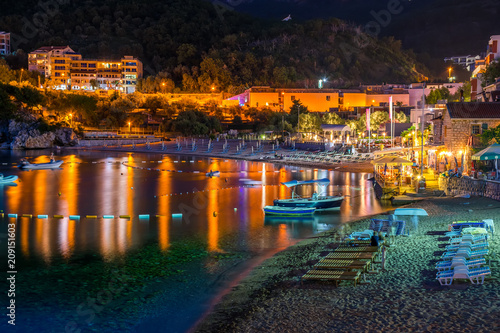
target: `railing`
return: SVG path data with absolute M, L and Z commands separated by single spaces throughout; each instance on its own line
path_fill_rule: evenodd
M 488 180 L 481 180 L 469 178 L 445 177 L 439 177 L 439 189 L 445 191 L 446 195 L 454 196 L 456 195 L 469 194 L 469 195 L 486 197 L 497 200 L 500 200 L 500 182 Z

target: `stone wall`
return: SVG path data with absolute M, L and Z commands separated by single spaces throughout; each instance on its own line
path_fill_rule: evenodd
M 467 194 L 474 196 L 479 196 L 491 198 L 496 200 L 500 200 L 500 182 L 467 178 L 447 177 L 439 177 L 439 189 L 444 191 L 447 196 L 451 196 Z

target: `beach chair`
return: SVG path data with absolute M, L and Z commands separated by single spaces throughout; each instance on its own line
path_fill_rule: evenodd
M 486 259 L 482 258 L 467 260 L 463 258 L 458 257 L 451 260 L 450 260 L 438 262 L 436 265 L 436 269 L 439 271 L 443 271 L 452 269 L 458 266 L 465 266 L 470 269 L 472 268 L 476 268 L 486 264 Z
M 479 258 L 488 255 L 489 251 L 488 249 L 485 249 L 473 251 L 469 249 L 465 248 L 463 248 L 456 251 L 448 251 L 444 253 L 441 257 L 443 260 L 451 260 L 455 257 L 472 258 Z
M 446 246 L 446 251 L 457 251 L 461 248 L 467 248 L 471 250 L 477 250 L 484 249 L 489 247 L 489 243 L 485 242 L 474 244 L 473 245 L 471 241 L 464 241 L 458 244 Z
M 440 285 L 451 285 L 453 280 L 454 272 L 454 270 L 451 270 L 447 271 L 442 271 L 437 273 L 436 278 L 439 281 Z
M 456 245 L 464 241 L 469 241 L 474 244 L 479 243 L 483 243 L 487 241 L 487 236 L 485 235 L 473 235 L 467 234 L 460 237 L 451 237 L 450 240 L 450 245 Z
M 469 269 L 465 266 L 459 266 L 454 268 L 454 272 L 453 279 L 469 279 L 472 284 L 484 284 L 484 279 L 486 275 L 491 275 L 491 271 L 489 266 L 479 268 Z
M 485 228 L 490 232 L 491 232 L 493 235 L 495 231 L 495 227 L 492 219 L 485 219 L 481 221 L 485 224 Z
M 358 283 L 361 275 L 360 271 L 354 271 L 332 270 L 319 270 L 313 269 L 305 273 L 301 278 L 301 283 L 305 280 L 313 280 L 330 281 L 334 281 L 337 288 L 340 281 L 350 281 L 354 282 L 354 287 Z
M 395 221 L 396 223 L 396 228 L 397 226 L 396 232 L 396 236 L 400 236 L 405 234 L 406 221 Z

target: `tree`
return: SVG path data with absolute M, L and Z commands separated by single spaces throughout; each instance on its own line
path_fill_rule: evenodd
M 311 113 L 303 114 L 301 113 L 299 117 L 300 117 L 300 124 L 299 132 L 316 132 L 321 130 L 321 121 L 317 113 Z
M 487 145 L 491 144 L 493 140 L 497 142 L 495 143 L 500 143 L 500 125 L 496 126 L 497 127 L 487 129 L 482 131 L 484 132 L 480 135 L 481 139 L 481 143 L 486 146 Z
M 395 120 L 400 123 L 409 123 L 411 119 L 402 112 L 395 112 Z
M 482 82 L 481 84 L 483 88 L 488 85 L 493 84 L 498 77 L 500 77 L 500 62 L 496 61 L 495 61 L 491 63 L 490 63 L 486 69 L 483 74 Z
M 309 113 L 308 108 L 302 104 L 300 100 L 295 100 L 294 99 L 293 104 L 290 108 L 290 110 L 287 121 L 293 125 L 295 127 L 297 126 L 298 122 L 298 115 L 301 114 L 305 114 Z
M 6 60 L 0 59 L 0 83 L 10 83 L 11 81 L 15 80 L 14 72 L 11 70 L 5 61 Z
M 0 122 L 3 121 L 11 119 L 14 117 L 16 110 L 16 106 L 13 104 L 9 95 L 2 84 L 0 84 Z
M 323 124 L 343 124 L 346 122 L 335 113 L 333 112 L 329 112 L 323 116 L 322 121 Z
M 99 86 L 98 81 L 95 79 L 91 79 L 89 82 L 93 90 L 96 90 Z
M 215 117 L 209 117 L 204 113 L 200 111 L 195 110 L 181 111 L 173 123 L 174 130 L 180 132 L 184 135 L 204 135 L 208 134 L 213 131 L 221 131 L 221 126 L 219 120 Z

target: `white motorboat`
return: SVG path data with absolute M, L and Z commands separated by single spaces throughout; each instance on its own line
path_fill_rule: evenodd
M 26 160 L 22 160 L 18 167 L 21 169 L 25 170 L 46 169 L 56 169 L 60 167 L 63 162 L 62 160 L 54 160 L 47 163 L 31 163 Z
M 282 207 L 315 208 L 317 211 L 339 209 L 345 196 L 337 195 L 330 196 L 326 195 L 326 188 L 329 184 L 330 180 L 326 178 L 314 180 L 302 181 L 293 180 L 295 181 L 283 182 L 282 184 L 292 189 L 292 198 L 286 199 L 278 199 L 274 200 L 273 205 Z M 306 185 L 309 184 L 317 184 L 320 189 L 320 194 L 314 194 L 310 197 L 301 197 L 297 195 L 293 189 L 295 186 L 302 185 Z
M 0 184 L 6 184 L 14 182 L 18 179 L 18 176 L 14 175 L 8 176 L 4 176 L 4 175 L 0 173 Z
M 220 175 L 220 171 L 213 171 L 211 170 L 210 172 L 206 173 L 206 176 L 211 178 L 212 177 L 219 177 Z

